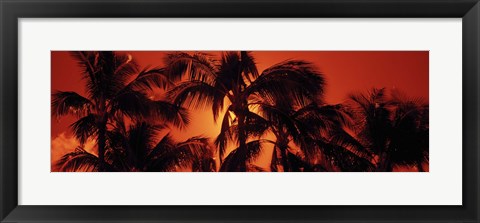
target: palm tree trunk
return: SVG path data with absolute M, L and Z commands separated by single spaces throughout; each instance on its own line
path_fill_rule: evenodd
M 247 157 L 247 146 L 246 142 L 247 140 L 245 128 L 245 116 L 246 115 L 241 112 L 237 115 L 238 119 L 238 131 L 239 147 L 237 151 L 239 159 L 239 162 L 237 171 L 246 171 Z
M 379 163 L 377 167 L 377 172 L 390 172 L 394 169 L 393 168 L 390 162 L 390 157 L 388 153 L 389 152 L 383 151 L 385 152 L 382 152 L 379 158 Z
M 423 167 L 422 162 L 418 162 L 417 164 L 417 168 L 419 172 L 425 172 L 424 168 Z
M 106 122 L 105 125 L 102 121 L 102 123 L 100 123 L 98 135 L 98 152 L 99 162 L 98 171 L 100 172 L 104 172 L 105 170 L 105 154 L 106 136 Z
M 291 172 L 292 170 L 290 163 L 288 159 L 288 145 L 287 134 L 283 133 L 280 131 L 275 131 L 274 134 L 276 138 L 276 142 L 275 149 L 273 150 L 279 149 L 280 155 L 281 164 L 284 172 Z
M 278 172 L 278 168 L 277 163 L 278 165 L 278 157 L 280 156 L 279 154 L 278 147 L 275 146 L 272 153 L 271 163 L 270 168 L 271 172 Z
M 290 164 L 288 158 L 288 150 L 286 145 L 282 144 L 279 147 L 279 148 L 281 152 L 281 159 L 284 173 L 285 172 L 291 172 Z
M 97 141 L 98 147 L 98 154 L 99 160 L 98 171 L 100 172 L 104 172 L 105 170 L 105 154 L 106 138 L 107 118 L 106 111 L 105 113 L 106 104 L 105 100 L 101 97 L 99 105 L 99 110 L 103 112 L 100 113 L 100 119 L 98 123 L 98 137 Z

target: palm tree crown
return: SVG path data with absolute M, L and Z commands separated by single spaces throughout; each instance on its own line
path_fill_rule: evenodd
M 87 97 L 74 92 L 55 91 L 52 96 L 52 116 L 57 117 L 68 115 L 74 115 L 78 117 L 77 121 L 71 125 L 74 134 L 81 144 L 85 143 L 87 139 L 94 138 L 98 144 L 99 171 L 105 171 L 105 151 L 107 139 L 107 126 L 112 123 L 113 119 L 119 116 L 123 116 L 133 120 L 143 120 L 153 117 L 172 123 L 176 126 L 182 127 L 189 123 L 187 111 L 166 101 L 154 101 L 149 99 L 144 91 L 153 87 L 160 87 L 164 88 L 170 84 L 163 70 L 158 68 L 139 70 L 136 62 L 130 55 L 115 52 L 105 51 L 98 52 L 92 51 L 81 51 L 70 53 L 81 68 L 83 77 L 86 81 Z
M 219 151 L 220 159 L 225 155 L 227 140 L 235 140 L 238 146 L 234 152 L 240 161 L 236 167 L 231 167 L 236 171 L 245 171 L 250 154 L 247 142 L 249 137 L 260 134 L 265 127 L 256 113 L 252 111 L 252 101 L 256 100 L 275 101 L 282 101 L 286 103 L 290 101 L 301 101 L 305 97 L 315 99 L 323 92 L 324 78 L 310 63 L 299 60 L 288 60 L 272 66 L 259 73 L 256 66 L 254 58 L 249 52 L 227 52 L 223 54 L 219 61 L 215 60 L 209 55 L 201 53 L 190 54 L 184 53 L 176 53 L 169 55 L 166 61 L 167 67 L 166 71 L 176 80 L 180 80 L 185 76 L 189 77 L 187 81 L 182 82 L 170 91 L 171 96 L 176 104 L 183 104 L 190 108 L 211 107 L 215 121 L 226 106 L 226 112 L 223 117 L 221 133 L 216 141 Z
M 415 166 L 423 172 L 422 163 L 428 162 L 428 149 L 429 145 L 428 140 L 428 105 L 424 103 L 421 98 L 410 98 L 396 90 L 392 91 L 389 98 L 385 89 L 373 89 L 367 94 L 353 94 L 350 96 L 354 117 L 356 121 L 355 131 L 360 145 L 362 145 L 376 156 L 374 161 L 377 165 L 377 171 L 391 171 L 395 165 L 400 165 Z

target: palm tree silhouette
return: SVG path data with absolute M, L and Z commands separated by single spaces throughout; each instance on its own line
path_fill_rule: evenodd
M 176 171 L 180 169 L 189 169 L 202 172 L 215 171 L 215 163 L 213 159 L 213 155 L 208 145 L 208 139 L 201 137 L 193 137 L 183 142 L 175 142 L 170 134 L 166 134 L 162 137 L 158 137 L 166 127 L 161 125 L 154 125 L 143 122 L 134 123 L 127 127 L 123 121 L 118 120 L 115 124 L 115 128 L 107 132 L 108 138 L 107 144 L 105 169 L 109 171 L 130 172 L 145 172 L 152 171 L 157 172 Z M 99 158 L 81 148 L 77 148 L 74 152 L 64 155 L 56 164 L 61 171 L 98 171 Z
M 357 144 L 361 144 L 375 155 L 376 171 L 392 171 L 395 165 L 399 165 L 416 166 L 419 171 L 423 171 L 422 163 L 428 162 L 428 151 L 429 149 L 428 104 L 425 104 L 421 98 L 410 98 L 396 90 L 391 91 L 391 96 L 387 98 L 386 91 L 383 87 L 382 89 L 374 89 L 366 94 L 351 94 L 350 98 L 353 105 L 353 114 L 357 123 L 355 130 L 358 140 Z
M 186 109 L 210 108 L 215 122 L 221 117 L 221 129 L 214 142 L 220 158 L 219 171 L 269 171 L 253 164 L 268 144 L 273 145 L 270 171 L 277 171 L 280 166 L 285 171 L 392 171 L 395 166 L 415 167 L 420 171 L 424 171 L 422 164 L 428 163 L 429 143 L 429 124 L 428 105 L 420 98 L 411 98 L 396 90 L 392 90 L 388 96 L 385 89 L 373 89 L 365 94 L 350 94 L 348 103 L 331 105 L 324 102 L 323 93 L 325 82 L 322 73 L 318 72 L 312 64 L 301 60 L 286 60 L 259 72 L 252 54 L 248 52 L 225 52 L 218 58 L 201 52 L 189 53 L 180 52 L 169 54 L 165 57 L 165 67 L 140 69 L 130 54 L 107 51 L 81 51 L 70 53 L 81 68 L 83 78 L 86 82 L 86 97 L 71 91 L 55 91 L 52 95 L 52 116 L 58 118 L 67 115 L 72 115 L 78 118 L 70 127 L 80 144 L 73 152 L 66 154 L 55 164 L 60 171 L 178 171 L 187 170 L 204 172 L 217 170 L 213 152 L 207 138 L 196 136 L 181 142 L 176 141 L 168 132 L 171 127 L 183 129 L 189 124 L 189 116 Z M 98 153 L 86 151 L 83 146 L 89 140 L 95 140 Z M 166 92 L 166 100 L 152 100 L 158 87 Z M 235 149 L 227 151 L 229 143 L 235 144 Z
M 131 55 L 108 51 L 80 51 L 70 53 L 81 68 L 83 77 L 86 81 L 87 97 L 71 91 L 57 91 L 52 94 L 52 116 L 59 117 L 66 115 L 73 115 L 79 118 L 71 127 L 75 136 L 82 145 L 90 138 L 94 138 L 98 146 L 98 171 L 105 171 L 105 153 L 107 137 L 107 127 L 115 116 L 122 115 L 134 120 L 143 120 L 151 118 L 157 118 L 171 123 L 178 127 L 182 127 L 189 123 L 187 111 L 166 101 L 151 101 L 144 92 L 153 87 L 166 88 L 170 83 L 163 69 L 158 68 L 139 70 L 137 64 Z
M 70 171 L 75 172 L 93 172 L 98 171 L 99 161 L 99 157 L 87 151 L 81 146 L 79 146 L 72 152 L 63 155 L 55 164 L 57 170 L 64 172 Z
M 234 152 L 236 167 L 229 171 L 246 171 L 249 158 L 255 152 L 249 152 L 249 149 L 256 148 L 253 142 L 250 147 L 248 143 L 249 136 L 262 130 L 250 128 L 258 121 L 257 114 L 251 111 L 250 101 L 255 98 L 272 99 L 286 102 L 304 97 L 315 97 L 323 91 L 324 78 L 310 63 L 299 60 L 288 60 L 272 66 L 259 73 L 256 66 L 254 58 L 248 51 L 234 52 L 229 51 L 224 53 L 219 61 L 214 60 L 210 55 L 199 53 L 190 54 L 184 53 L 177 53 L 171 54 L 166 58 L 167 72 L 177 80 L 181 80 L 184 76 L 188 76 L 188 81 L 184 81 L 171 90 L 170 94 L 176 104 L 181 104 L 191 108 L 211 107 L 215 122 L 226 104 L 227 108 L 222 121 L 221 134 L 232 130 L 231 125 L 235 122 L 235 127 L 230 138 L 237 143 L 238 147 Z M 220 157 L 225 155 L 228 136 L 216 140 Z
M 112 160 L 115 169 L 132 172 L 139 171 L 154 171 L 159 172 L 174 171 L 180 168 L 184 169 L 188 168 L 194 171 L 213 171 L 215 168 L 212 154 L 208 144 L 208 139 L 203 137 L 192 137 L 183 142 L 176 142 L 168 132 L 162 137 L 157 137 L 164 131 L 168 130 L 165 125 L 154 125 L 143 122 L 139 122 L 132 125 L 127 129 L 124 122 L 120 120 L 116 122 L 116 126 L 110 134 L 115 139 L 110 146 L 113 155 L 117 155 Z
M 360 156 L 361 151 L 357 151 L 352 147 L 348 150 L 340 145 L 337 141 L 332 141 L 334 135 L 343 134 L 344 127 L 350 125 L 352 121 L 349 117 L 349 115 L 342 105 L 330 105 L 323 103 L 320 98 L 315 102 L 304 101 L 304 105 L 295 105 L 277 103 L 273 105 L 258 102 L 260 114 L 266 118 L 270 124 L 271 130 L 276 137 L 276 141 L 274 153 L 272 157 L 272 169 L 276 170 L 275 165 L 279 162 L 283 167 L 283 171 L 322 171 L 331 170 L 335 166 L 344 171 L 352 171 L 354 167 L 353 161 L 367 163 L 369 163 Z M 289 145 L 293 142 L 293 148 Z

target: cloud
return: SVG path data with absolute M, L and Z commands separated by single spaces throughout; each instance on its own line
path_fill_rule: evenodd
M 56 137 L 51 141 L 51 155 L 52 167 L 55 162 L 59 160 L 62 156 L 68 153 L 72 152 L 80 145 L 79 141 L 72 136 L 67 135 L 66 132 L 62 132 Z M 96 155 L 96 149 L 95 144 L 97 143 L 93 140 L 89 140 L 85 143 L 84 148 L 85 150 Z

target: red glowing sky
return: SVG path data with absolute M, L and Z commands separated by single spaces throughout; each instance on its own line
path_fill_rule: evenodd
M 253 51 L 252 54 L 256 59 L 259 72 L 277 63 L 289 59 L 299 59 L 311 62 L 323 73 L 327 82 L 325 93 L 325 98 L 328 103 L 340 103 L 344 102 L 348 94 L 359 91 L 364 92 L 373 87 L 380 88 L 385 87 L 389 89 L 396 88 L 413 97 L 422 97 L 428 104 L 429 88 L 429 51 L 424 51 Z M 75 91 L 86 96 L 80 69 L 67 51 L 52 51 L 51 60 L 52 90 L 69 91 Z M 210 110 L 193 112 L 192 123 L 186 131 L 174 131 L 179 139 L 185 139 L 195 135 L 202 135 L 214 138 L 219 131 L 218 125 L 214 124 L 212 115 Z M 56 160 L 61 153 L 55 150 L 53 141 L 62 135 L 67 138 L 71 136 L 68 126 L 74 121 L 74 117 L 65 117 L 58 120 L 52 119 L 51 137 L 52 141 L 52 160 Z M 146 66 L 162 66 L 163 56 L 167 53 L 160 51 L 128 51 L 142 68 Z M 220 52 L 208 52 L 218 56 Z

